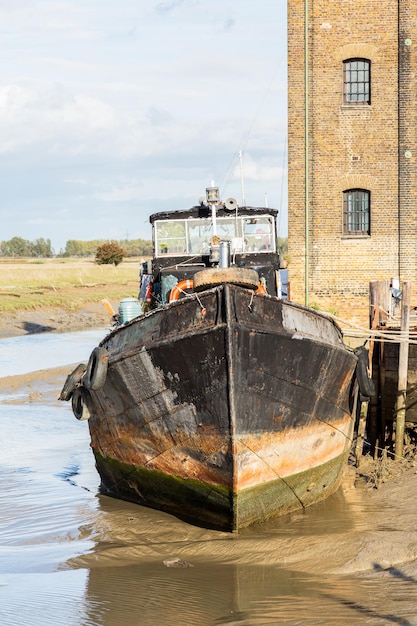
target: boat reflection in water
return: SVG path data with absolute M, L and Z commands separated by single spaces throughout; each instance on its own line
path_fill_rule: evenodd
M 327 500 L 313 507 L 248 528 L 237 534 L 221 533 L 187 525 L 166 514 L 126 503 L 118 504 L 104 496 L 99 496 L 99 509 L 94 528 L 97 541 L 94 549 L 67 562 L 66 567 L 88 569 L 84 608 L 87 623 L 114 626 L 118 624 L 169 624 L 173 625 L 249 624 L 309 623 L 312 614 L 322 624 L 361 622 L 362 612 L 371 623 L 382 623 L 379 607 L 384 587 L 367 575 L 362 581 L 359 575 L 340 576 L 328 573 L 334 566 L 343 567 L 352 557 L 356 538 L 369 528 L 369 517 L 363 515 L 364 503 L 360 492 L 354 490 L 346 494 L 341 489 Z

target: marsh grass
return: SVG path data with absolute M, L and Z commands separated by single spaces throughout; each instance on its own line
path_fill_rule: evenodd
M 0 312 L 13 312 L 19 310 L 34 310 L 47 307 L 58 307 L 73 311 L 86 303 L 99 302 L 102 298 L 115 299 L 137 295 L 139 283 L 138 279 L 140 258 L 130 258 L 116 267 L 112 265 L 97 265 L 91 257 L 87 259 L 36 259 L 18 260 L 0 259 Z

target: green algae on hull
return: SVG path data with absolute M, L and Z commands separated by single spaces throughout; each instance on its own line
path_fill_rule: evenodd
M 152 469 L 130 465 L 108 457 L 106 459 L 94 450 L 97 469 L 102 479 L 101 488 L 102 493 L 141 505 L 165 511 L 194 524 L 227 531 L 233 531 L 306 507 L 325 499 L 334 493 L 340 485 L 348 451 L 326 463 L 284 479 L 278 478 L 261 485 L 245 489 L 236 494 L 226 487 L 205 483 L 191 478 L 185 479 Z

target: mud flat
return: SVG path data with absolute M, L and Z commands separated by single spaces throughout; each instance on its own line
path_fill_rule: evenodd
M 67 375 L 71 370 L 71 365 L 67 365 L 52 369 L 45 369 L 20 375 L 0 377 L 0 403 L 11 403 L 15 404 L 19 403 L 38 402 L 49 403 L 57 401 L 59 394 Z
M 0 315 L 0 338 L 4 338 L 44 332 L 51 332 L 55 333 L 70 332 L 99 328 L 111 324 L 112 320 L 111 316 L 102 303 L 92 303 L 84 305 L 82 309 L 70 312 L 61 308 L 55 307 L 47 307 L 33 311 L 21 310 L 11 313 L 2 312 Z M 119 302 L 114 302 L 113 306 L 116 310 Z

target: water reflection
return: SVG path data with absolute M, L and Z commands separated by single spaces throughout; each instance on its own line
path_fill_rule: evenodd
M 0 575 L 0 613 L 2 626 L 86 626 L 91 623 L 86 616 L 84 595 L 88 573 L 84 570 L 53 573 L 45 573 L 21 574 L 7 577 Z
M 170 624 L 204 626 L 216 625 L 297 624 L 412 624 L 413 615 L 406 617 L 407 608 L 396 614 L 385 608 L 387 604 L 376 581 L 368 582 L 342 578 L 320 577 L 275 566 L 223 565 L 197 562 L 194 568 L 169 570 L 161 564 L 145 564 L 120 568 L 98 568 L 90 570 L 88 578 L 86 600 L 88 623 L 101 626 Z
M 393 579 L 391 570 L 375 565 L 374 572 L 344 576 L 328 574 L 332 551 L 337 551 L 338 544 L 345 544 L 347 559 L 356 546 L 349 547 L 354 521 L 343 524 L 343 514 L 350 506 L 339 493 L 328 505 L 307 509 L 302 520 L 294 520 L 295 526 L 289 536 L 285 525 L 271 534 L 264 526 L 250 532 L 234 535 L 194 528 L 164 513 L 101 496 L 93 526 L 85 531 L 95 533 L 96 544 L 91 551 L 68 561 L 65 566 L 87 568 L 89 572 L 86 593 L 86 611 L 91 624 L 106 626 L 141 623 L 146 626 L 156 624 L 346 624 L 416 624 L 415 602 L 409 599 L 415 597 L 414 576 L 398 568 Z M 333 520 L 340 520 L 340 526 L 331 541 L 325 529 L 330 528 Z M 167 568 L 164 563 L 173 563 L 177 557 L 190 566 L 182 568 Z
M 162 563 L 134 565 L 122 568 L 95 568 L 89 571 L 87 587 L 87 604 L 90 608 L 88 614 L 91 623 L 106 626 L 134 623 L 130 618 L 135 615 L 138 624 L 185 624 L 198 626 L 217 624 L 279 624 L 285 614 L 286 624 L 292 619 L 298 619 L 302 605 L 311 607 L 315 599 L 320 600 L 320 583 L 308 576 L 277 567 L 234 565 L 196 562 L 192 568 L 180 569 L 167 569 Z M 111 602 L 102 604 L 103 597 L 111 598 Z M 343 615 L 348 619 L 352 615 L 347 611 Z M 320 614 L 323 618 L 325 614 L 321 609 Z

